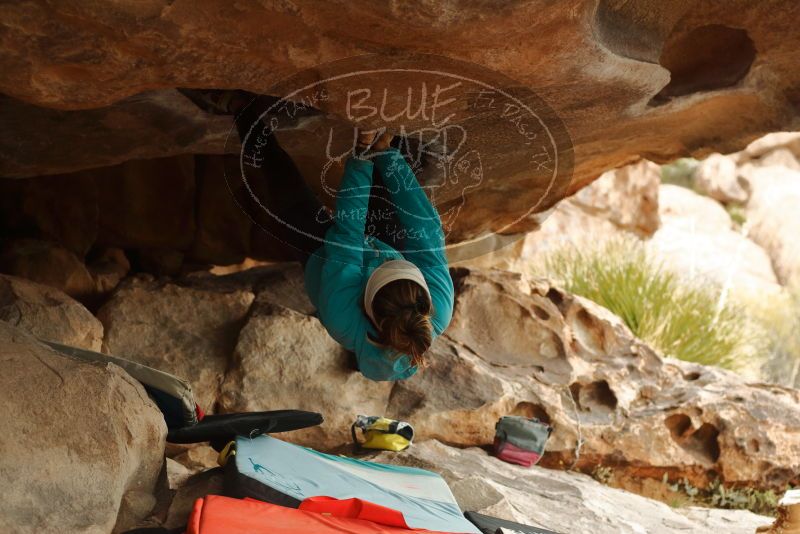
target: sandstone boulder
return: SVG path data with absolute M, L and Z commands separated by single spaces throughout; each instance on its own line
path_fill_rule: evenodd
M 183 467 L 188 474 L 191 475 L 219 466 L 218 461 L 219 453 L 206 443 L 186 445 L 168 444 L 167 449 L 167 457 Z M 179 472 L 184 472 L 179 469 L 175 470 Z
M 787 150 L 793 154 L 800 154 L 800 132 L 773 132 L 758 138 L 750 143 L 741 151 L 733 155 L 739 165 L 752 161 L 758 164 L 758 160 L 777 150 Z
M 353 364 L 354 357 L 332 339 L 317 319 L 289 309 L 268 304 L 257 303 L 239 337 L 234 354 L 232 371 L 226 376 L 220 399 L 221 410 L 232 412 L 283 409 L 302 409 L 321 412 L 325 418 L 323 426 L 292 432 L 287 437 L 294 442 L 326 449 L 347 443 L 350 439 L 349 427 L 357 414 L 375 415 L 384 413 L 393 383 L 371 381 L 355 371 Z
M 42 339 L 96 351 L 100 351 L 103 335 L 103 326 L 85 307 L 57 289 L 15 277 L 0 275 L 0 320 Z
M 0 248 L 0 271 L 56 288 L 75 298 L 85 298 L 91 296 L 95 290 L 95 283 L 83 262 L 70 251 L 54 243 L 30 239 L 7 240 Z
M 617 238 L 631 236 L 631 234 L 599 216 L 592 215 L 567 200 L 559 204 L 545 219 L 540 229 L 525 236 L 516 265 L 512 264 L 511 270 L 524 271 L 525 263 L 538 261 L 545 253 L 567 248 L 573 248 L 580 249 L 596 245 Z
M 659 205 L 659 190 L 661 171 L 659 166 L 647 160 L 643 159 L 637 163 L 604 173 L 595 181 L 580 190 L 567 200 L 590 214 L 610 222 L 619 228 L 643 237 L 649 236 L 658 229 L 659 223 L 658 209 Z
M 237 340 L 230 366 L 221 388 L 218 403 L 222 411 L 228 412 L 285 409 L 302 409 L 321 412 L 325 418 L 324 426 L 288 433 L 286 439 L 324 449 L 333 448 L 349 441 L 349 427 L 356 414 L 381 414 L 386 410 L 392 383 L 370 381 L 355 371 L 353 355 L 345 350 L 329 336 L 317 318 L 312 316 L 314 309 L 305 292 L 302 271 L 295 263 L 256 268 L 223 276 L 212 276 L 199 273 L 180 282 L 199 291 L 231 291 L 244 288 L 257 296 Z
M 579 468 L 609 464 L 622 473 L 640 477 L 685 476 L 702 488 L 717 476 L 726 482 L 773 488 L 796 478 L 800 395 L 796 390 L 759 384 L 747 385 L 734 373 L 669 359 L 664 360 L 632 335 L 619 319 L 603 308 L 537 281 L 526 286 L 518 275 L 496 271 L 488 273 L 458 271 L 457 278 L 458 294 L 453 322 L 445 335 L 438 340 L 429 369 L 394 387 L 387 413 L 413 422 L 421 438 L 430 437 L 461 446 L 491 443 L 494 420 L 510 412 L 539 417 L 556 427 L 543 460 L 545 466 L 575 466 Z
M 97 254 L 87 266 L 93 278 L 95 285 L 95 292 L 99 295 L 106 295 L 114 289 L 128 273 L 131 267 L 126 255 L 122 249 L 112 247 L 103 250 Z
M 198 403 L 207 413 L 214 410 L 220 384 L 229 365 L 238 335 L 255 296 L 250 291 L 242 290 L 228 292 L 204 291 L 156 281 L 146 277 L 127 280 L 98 312 L 98 317 L 105 327 L 103 346 L 105 352 L 133 360 L 174 374 L 186 380 L 192 385 Z
M 693 176 L 695 186 L 707 196 L 724 203 L 745 203 L 748 197 L 748 191 L 739 176 L 736 162 L 734 158 L 720 154 L 713 154 L 700 162 Z
M 731 219 L 723 207 L 715 201 L 685 188 L 671 185 L 662 185 L 659 210 L 663 226 L 647 241 L 648 251 L 653 257 L 688 283 L 710 284 L 733 291 L 743 296 L 762 296 L 766 294 L 774 294 L 780 290 L 769 256 L 758 244 L 748 238 L 749 225 L 742 231 L 733 230 Z
M 773 488 L 797 479 L 800 417 L 796 407 L 800 397 L 796 390 L 764 385 L 748 385 L 734 373 L 659 357 L 607 310 L 542 282 L 499 271 L 484 272 L 455 269 L 457 294 L 453 323 L 431 348 L 430 366 L 409 379 L 392 385 L 369 383 L 348 366 L 346 354 L 332 341 L 317 320 L 301 311 L 287 309 L 272 302 L 258 303 L 239 337 L 234 359 L 222 389 L 221 406 L 227 410 L 289 408 L 319 409 L 328 423 L 311 431 L 287 434 L 286 439 L 326 449 L 349 442 L 348 425 L 355 413 L 383 414 L 412 422 L 420 439 L 434 438 L 458 446 L 484 445 L 492 442 L 494 424 L 500 416 L 512 413 L 539 417 L 555 426 L 543 465 L 591 470 L 600 465 L 612 465 L 622 477 L 661 479 L 666 472 L 671 481 L 685 477 L 701 488 L 717 478 L 729 483 Z M 267 300 L 269 286 L 260 288 L 259 300 Z M 244 272 L 227 281 L 241 283 Z
M 156 502 L 153 493 L 162 467 L 166 429 L 162 414 L 147 396 L 141 385 L 116 366 L 87 364 L 56 353 L 20 330 L 0 322 L 0 396 L 3 408 L 0 418 L 0 477 L 5 489 L 0 504 L 0 531 L 20 533 L 104 533 L 124 531 L 146 516 Z
M 621 490 L 608 487 L 582 474 L 549 470 L 540 467 L 522 468 L 499 461 L 478 448 L 458 449 L 448 447 L 436 441 L 427 441 L 415 445 L 406 452 L 398 454 L 383 453 L 378 459 L 383 462 L 424 468 L 439 472 L 446 478 L 461 508 L 555 531 L 579 534 L 638 534 L 647 533 L 672 534 L 722 532 L 729 534 L 752 534 L 758 526 L 769 524 L 772 519 L 741 510 L 712 510 L 693 508 L 677 508 Z
M 665 224 L 647 243 L 648 253 L 665 267 L 678 275 L 687 284 L 712 285 L 718 288 L 729 290 L 742 296 L 751 296 L 764 297 L 777 294 L 781 289 L 772 267 L 768 254 L 757 244 L 741 233 L 730 229 L 714 233 L 699 231 L 693 231 L 679 225 Z
M 796 283 L 800 278 L 800 244 L 797 239 L 800 231 L 800 172 L 785 168 L 772 166 L 754 169 L 751 175 L 752 196 L 748 203 L 746 213 L 752 239 L 768 252 L 779 281 L 784 284 Z
M 800 171 L 800 163 L 797 158 L 796 154 L 800 154 L 800 150 L 796 153 L 786 148 L 778 148 L 764 155 L 757 160 L 757 164 L 764 167 L 773 166 L 783 167 L 797 171 Z
M 712 199 L 698 194 L 684 187 L 668 184 L 664 184 L 659 187 L 659 214 L 662 224 L 685 229 L 689 231 L 711 233 L 723 232 L 731 229 L 732 225 L 731 217 L 719 203 Z
M 667 184 L 661 185 L 654 164 L 639 165 L 639 176 L 649 175 L 648 184 L 659 192 L 649 194 L 623 187 L 609 190 L 608 186 L 620 183 L 620 178 L 609 173 L 574 196 L 560 203 L 544 221 L 540 230 L 525 236 L 522 246 L 508 248 L 510 258 L 497 254 L 487 264 L 523 272 L 547 253 L 565 246 L 579 250 L 594 249 L 603 241 L 634 236 L 645 237 L 648 249 L 654 258 L 689 282 L 710 283 L 747 295 L 772 294 L 780 290 L 768 254 L 739 230 L 734 230 L 730 215 L 718 202 L 684 187 Z M 641 220 L 646 220 L 647 207 L 657 203 L 657 213 L 650 218 L 660 219 L 660 228 L 648 234 L 632 232 L 632 225 L 620 225 L 619 221 L 626 216 L 618 211 L 628 205 L 628 218 L 638 212 Z M 635 168 L 616 171 L 621 177 L 636 176 Z M 467 265 L 484 267 L 474 260 Z M 584 203 L 576 200 L 583 195 Z
M 306 294 L 302 268 L 298 262 L 263 264 L 262 265 L 221 275 L 214 275 L 207 271 L 199 271 L 188 275 L 178 280 L 180 285 L 204 291 L 229 292 L 240 290 L 246 290 L 253 293 L 259 303 L 275 305 L 288 308 L 306 315 L 313 315 L 315 308 Z
M 515 248 L 509 247 L 504 257 L 516 252 L 518 261 L 506 261 L 501 267 L 524 271 L 528 262 L 535 262 L 543 253 L 567 246 L 580 249 L 595 246 L 599 243 L 621 236 L 635 236 L 646 239 L 659 228 L 659 206 L 660 166 L 646 160 L 640 162 L 607 172 L 594 182 L 560 203 L 548 213 L 542 215 L 540 228 L 526 235 Z M 471 265 L 482 266 L 472 261 Z

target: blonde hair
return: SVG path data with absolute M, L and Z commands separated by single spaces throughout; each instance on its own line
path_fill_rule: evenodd
M 372 308 L 378 333 L 378 343 L 410 356 L 413 364 L 420 367 L 425 367 L 424 355 L 431 346 L 433 338 L 433 329 L 431 319 L 433 309 L 429 296 L 423 287 L 414 281 L 402 279 L 390 282 L 379 290 L 372 301 Z

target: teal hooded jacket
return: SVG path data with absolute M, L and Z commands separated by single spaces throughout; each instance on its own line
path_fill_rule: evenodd
M 397 149 L 393 148 L 375 156 L 371 160 L 351 158 L 347 160 L 333 215 L 333 226 L 327 231 L 325 244 L 312 254 L 305 267 L 305 285 L 310 299 L 317 309 L 319 318 L 330 335 L 345 348 L 355 353 L 360 372 L 372 380 L 398 380 L 408 378 L 417 371 L 409 356 L 379 346 L 367 337 L 377 338 L 377 331 L 363 310 L 363 297 L 367 281 L 374 270 L 387 260 L 404 259 L 415 264 L 422 272 L 430 291 L 433 308 L 432 321 L 434 338 L 445 330 L 452 317 L 454 291 L 444 247 L 445 240 L 439 215 L 419 185 L 413 172 Z M 365 234 L 367 211 L 372 181 L 373 166 L 377 167 L 390 194 L 405 238 L 403 253 L 387 244 Z

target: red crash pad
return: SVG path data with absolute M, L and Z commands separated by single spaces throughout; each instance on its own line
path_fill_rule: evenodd
M 402 527 L 405 523 L 400 512 L 357 499 L 338 500 L 327 497 L 317 497 L 304 501 L 300 509 L 288 508 L 251 499 L 240 500 L 222 496 L 210 495 L 196 501 L 187 526 L 187 534 L 292 534 L 313 532 L 317 534 L 444 534 L 422 529 L 409 529 Z

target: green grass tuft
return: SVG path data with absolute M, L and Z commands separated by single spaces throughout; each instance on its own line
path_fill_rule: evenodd
M 724 207 L 730 216 L 732 221 L 737 228 L 741 228 L 745 224 L 746 220 L 746 212 L 745 208 L 741 205 L 737 204 L 729 204 Z
M 680 158 L 668 164 L 662 165 L 661 170 L 661 182 L 665 184 L 669 184 L 681 186 L 690 189 L 695 190 L 694 173 L 699 164 L 698 160 L 691 158 Z
M 590 250 L 579 250 L 574 247 L 560 248 L 546 255 L 539 266 L 534 268 L 534 274 L 542 275 L 562 285 L 566 290 L 589 299 L 607 308 L 621 318 L 635 335 L 665 355 L 697 363 L 735 369 L 740 358 L 749 353 L 749 323 L 746 315 L 732 304 L 721 305 L 717 288 L 687 283 L 649 258 L 643 244 L 631 239 L 613 239 Z
M 765 379 L 790 387 L 800 387 L 800 284 L 794 283 L 786 287 L 783 294 L 776 298 L 754 300 L 747 304 L 760 327 L 766 340 L 766 346 L 764 351 L 762 370 Z

